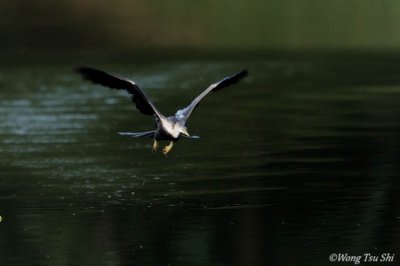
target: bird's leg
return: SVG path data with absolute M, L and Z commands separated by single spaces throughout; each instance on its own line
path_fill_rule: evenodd
M 155 138 L 153 144 L 152 148 L 152 152 L 155 152 L 156 151 L 158 147 L 158 143 L 156 139 Z
M 164 155 L 168 155 L 168 154 L 172 148 L 174 143 L 173 140 L 172 142 L 171 140 L 169 145 L 164 147 L 163 152 Z

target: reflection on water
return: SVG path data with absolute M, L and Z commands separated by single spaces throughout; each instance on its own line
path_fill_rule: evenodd
M 399 166 L 399 123 L 400 78 L 396 59 L 340 58 L 323 57 L 314 59 L 219 62 L 175 62 L 140 65 L 110 65 L 102 67 L 129 76 L 142 85 L 161 110 L 168 114 L 186 105 L 211 82 L 245 67 L 250 68 L 250 76 L 241 84 L 208 96 L 188 122 L 189 132 L 202 136 L 199 140 L 180 140 L 168 158 L 159 153 L 151 154 L 151 140 L 121 137 L 116 132 L 149 130 L 153 127 L 153 119 L 139 114 L 125 94 L 83 82 L 70 71 L 72 66 L 2 69 L 0 75 L 1 96 L 0 101 L 0 216 L 0 247 L 2 264 L 94 265 L 98 264 L 181 265 L 264 265 L 268 263 L 283 265 L 325 265 L 331 252 L 346 252 L 354 254 L 396 252 L 399 247 L 400 216 L 398 204 Z

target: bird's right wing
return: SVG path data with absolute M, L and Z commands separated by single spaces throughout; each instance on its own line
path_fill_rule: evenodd
M 119 75 L 115 74 L 108 73 L 97 69 L 85 66 L 82 66 L 78 68 L 77 67 L 76 72 L 82 75 L 83 78 L 92 82 L 98 84 L 114 89 L 122 90 L 122 89 L 127 91 L 131 96 L 132 101 L 134 102 L 138 110 L 143 114 L 147 115 L 151 115 L 155 114 L 160 117 L 163 117 L 161 113 L 157 109 L 147 96 L 139 87 L 136 83 L 130 80 Z
M 178 110 L 175 115 L 179 120 L 185 122 L 189 117 L 193 111 L 198 105 L 199 103 L 209 92 L 214 91 L 214 92 L 234 84 L 238 82 L 240 80 L 248 75 L 248 71 L 246 69 L 233 75 L 227 77 L 217 82 L 212 84 L 204 91 L 192 101 L 190 105 L 185 108 Z

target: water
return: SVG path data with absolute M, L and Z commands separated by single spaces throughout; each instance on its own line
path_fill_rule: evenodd
M 0 68 L 0 216 L 0 265 L 121 265 L 331 265 L 328 258 L 331 253 L 348 253 L 352 255 L 394 253 L 398 256 L 400 226 L 399 191 L 400 75 L 399 59 L 393 56 L 341 56 L 321 55 L 296 57 L 288 56 L 229 61 L 188 61 L 150 62 L 142 64 L 108 64 L 100 67 L 130 77 L 142 86 L 162 112 L 169 114 L 186 105 L 212 82 L 248 66 L 250 74 L 242 83 L 206 97 L 188 122 L 189 133 L 201 136 L 199 140 L 182 139 L 177 143 L 169 156 L 151 152 L 152 140 L 121 137 L 117 131 L 142 131 L 153 129 L 153 118 L 139 115 L 125 93 L 110 90 L 84 82 L 71 71 L 74 65 L 50 65 Z

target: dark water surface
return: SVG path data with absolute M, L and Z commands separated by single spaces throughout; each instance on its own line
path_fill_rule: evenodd
M 209 95 L 188 121 L 188 131 L 202 137 L 198 140 L 180 140 L 168 158 L 151 152 L 152 141 L 148 139 L 135 139 L 119 136 L 117 131 L 144 131 L 153 128 L 154 119 L 138 114 L 126 93 L 110 90 L 84 82 L 71 71 L 73 65 L 50 65 L 23 67 L 4 67 L 0 69 L 0 224 L 0 265 L 11 265 L 332 265 L 328 258 L 331 253 L 348 253 L 352 255 L 394 253 L 400 257 L 400 183 L 399 179 L 400 131 L 400 60 L 388 56 L 350 57 L 318 56 L 300 59 L 287 57 L 261 60 L 213 61 L 174 61 L 159 63 L 102 65 L 104 69 L 123 74 L 133 79 L 144 88 L 162 112 L 170 114 L 183 107 L 212 82 L 247 66 L 251 75 L 241 83 L 224 91 Z

